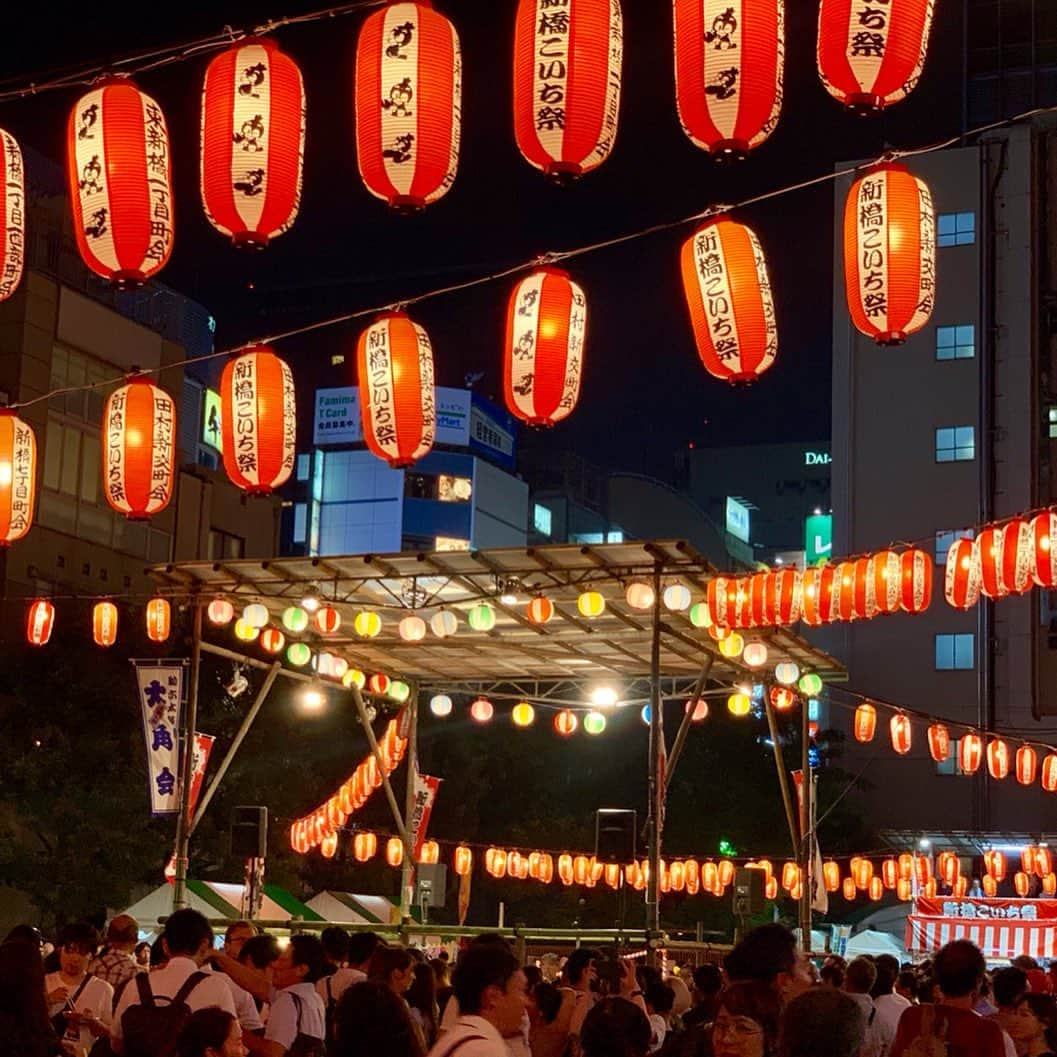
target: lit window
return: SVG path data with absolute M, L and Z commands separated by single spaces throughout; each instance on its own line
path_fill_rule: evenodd
M 938 428 L 935 432 L 935 458 L 936 462 L 969 461 L 975 459 L 975 430 L 973 426 L 958 426 L 956 427 Z
M 303 503 L 296 503 L 294 509 L 293 543 L 305 543 L 307 532 L 307 504 Z
M 616 543 L 624 543 L 624 534 L 622 530 L 617 530 L 615 531 L 611 531 L 606 534 L 606 542 L 611 544 Z
M 946 760 L 936 764 L 936 770 L 937 774 L 955 776 L 965 774 L 960 765 L 960 740 L 951 740 L 949 753 Z
M 972 245 L 975 241 L 975 214 L 971 212 L 940 214 L 937 218 L 937 245 L 942 248 L 955 246 Z
M 470 541 L 466 539 L 440 536 L 435 538 L 435 548 L 437 552 L 452 551 L 468 551 L 470 548 Z
M 590 533 L 573 533 L 571 542 L 587 545 L 603 544 L 605 541 L 605 534 L 600 532 L 594 532 Z
M 974 669 L 974 636 L 971 632 L 963 634 L 936 634 L 935 639 L 935 668 L 939 671 L 970 670 Z
M 975 356 L 975 325 L 956 325 L 954 326 L 941 326 L 936 328 L 936 360 L 944 360 L 971 359 Z
M 1057 407 L 1050 407 L 1048 410 L 1048 435 L 1050 439 L 1057 439 Z
M 437 494 L 440 502 L 469 502 L 472 496 L 472 478 L 447 475 L 439 475 L 437 483 Z
M 538 504 L 534 504 L 533 519 L 533 526 L 535 531 L 545 536 L 550 536 L 552 531 L 552 510 L 546 506 Z
M 307 453 L 297 455 L 296 480 L 300 482 L 308 480 L 310 475 L 311 455 Z
M 974 533 L 973 529 L 962 530 L 938 531 L 936 535 L 935 552 L 935 561 L 939 564 L 944 564 L 951 546 L 957 539 L 974 539 Z

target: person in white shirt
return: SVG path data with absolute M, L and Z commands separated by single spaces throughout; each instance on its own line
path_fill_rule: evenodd
M 131 1007 L 140 1004 L 140 980 L 144 981 L 153 996 L 171 1000 L 192 975 L 200 970 L 212 953 L 213 932 L 204 916 L 193 909 L 187 908 L 175 912 L 167 920 L 162 938 L 162 945 L 168 959 L 165 965 L 147 974 L 138 974 L 126 986 L 116 1007 L 110 1030 L 112 1050 L 119 1055 L 125 1053 L 122 1021 L 125 1011 Z M 187 995 L 186 1004 L 191 1011 L 214 1006 L 236 1016 L 236 1011 L 231 991 L 226 981 L 218 975 L 205 975 Z
M 251 921 L 241 920 L 229 925 L 225 933 L 223 949 L 227 956 L 238 959 L 242 949 L 246 942 L 258 935 L 258 929 Z
M 273 991 L 270 997 L 270 1010 L 262 1045 L 253 1045 L 251 1036 L 244 1040 L 252 1053 L 267 1057 L 284 1057 L 300 1038 L 298 1053 L 323 1055 L 326 1035 L 324 1004 L 314 987 L 324 967 L 325 958 L 322 944 L 316 936 L 295 935 L 271 967 Z
M 659 1051 L 663 1045 L 667 1034 L 675 997 L 674 989 L 665 983 L 658 981 L 647 986 L 644 996 L 652 1034 L 650 1053 Z
M 881 955 L 876 959 L 877 977 L 872 993 L 878 1018 L 889 1028 L 894 1039 L 899 1020 L 904 1010 L 910 1007 L 912 1003 L 903 996 L 894 992 L 900 969 L 898 960 L 891 955 Z
M 460 1017 L 430 1051 L 429 1057 L 508 1057 L 506 1038 L 520 1033 L 527 1002 L 526 979 L 516 958 L 505 946 L 492 943 L 474 943 L 461 956 L 453 977 L 454 998 L 459 1002 Z
M 97 1038 L 107 1035 L 110 1029 L 113 989 L 110 984 L 87 973 L 87 965 L 97 946 L 98 936 L 95 929 L 86 923 L 75 923 L 62 928 L 58 938 L 60 970 L 45 976 L 45 992 L 48 1002 L 48 1014 L 54 1020 L 61 1016 L 61 1027 L 56 1020 L 62 1040 L 86 1051 L 91 1049 Z
M 858 1057 L 887 1057 L 895 1038 L 895 1033 L 891 1028 L 879 1015 L 870 994 L 876 980 L 877 972 L 875 965 L 870 959 L 861 956 L 852 960 L 847 966 L 844 983 L 844 990 L 862 1010 L 866 1021 L 866 1036 Z

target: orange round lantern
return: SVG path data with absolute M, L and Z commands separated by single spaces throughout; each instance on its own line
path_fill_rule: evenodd
M 353 841 L 353 846 L 354 858 L 360 862 L 365 862 L 373 858 L 377 851 L 377 838 L 375 834 L 370 832 L 360 832 L 355 835 Z
M 976 605 L 980 594 L 980 567 L 976 557 L 974 540 L 962 538 L 954 541 L 948 550 L 945 569 L 945 597 L 948 604 L 957 609 L 967 610 Z
M 982 739 L 977 733 L 966 733 L 959 742 L 959 766 L 964 773 L 973 774 L 978 770 L 982 761 Z
M 898 713 L 890 719 L 890 730 L 891 742 L 893 750 L 901 755 L 907 754 L 911 748 L 912 730 L 910 718 L 905 713 Z
M 876 709 L 871 703 L 867 702 L 857 706 L 854 719 L 854 737 L 861 743 L 868 743 L 872 741 L 875 735 L 877 718 Z
M 370 15 L 363 24 L 357 44 L 355 80 L 355 116 L 359 171 L 368 190 L 396 210 L 413 213 L 445 195 L 455 180 L 460 145 L 462 64 L 458 34 L 450 21 L 425 2 L 395 2 Z
M 746 226 L 724 216 L 704 224 L 683 246 L 681 261 L 684 288 L 699 356 L 707 371 L 718 379 L 734 383 L 752 383 L 774 363 L 778 344 L 774 307 L 764 254 L 756 235 Z
M 882 864 L 882 868 L 881 879 L 885 889 L 894 890 L 899 876 L 899 868 L 896 859 L 886 859 Z
M 870 899 L 874 901 L 878 901 L 883 897 L 884 889 L 882 878 L 877 875 L 871 879 L 868 890 Z
M 823 880 L 825 888 L 827 892 L 836 892 L 840 887 L 840 868 L 837 862 L 830 860 L 823 864 Z
M 159 643 L 167 640 L 171 630 L 171 606 L 166 598 L 157 597 L 152 599 L 147 603 L 145 615 L 147 635 L 150 640 Z
M 461 877 L 470 874 L 472 870 L 473 860 L 473 854 L 470 848 L 460 845 L 455 849 L 453 866 L 456 874 Z
M 993 876 L 985 875 L 982 879 L 982 889 L 986 898 L 993 898 L 997 895 L 998 887 L 998 882 Z
M 819 75 L 828 92 L 850 110 L 862 114 L 874 113 L 905 98 L 920 80 L 926 56 L 934 6 L 933 0 L 884 0 L 880 3 L 863 4 L 853 0 L 823 0 L 820 11 L 817 56 Z
M 1032 518 L 1031 527 L 1033 550 L 1033 577 L 1037 586 L 1049 589 L 1057 588 L 1057 509 L 1052 508 Z
M 557 733 L 563 737 L 568 737 L 576 732 L 578 725 L 578 719 L 575 713 L 570 710 L 562 710 L 555 715 L 554 722 L 554 727 Z
M 899 553 L 889 550 L 876 553 L 869 558 L 866 575 L 869 579 L 873 602 L 877 612 L 883 614 L 891 614 L 899 611 L 901 596 L 901 563 Z
M 514 130 L 519 151 L 530 164 L 556 180 L 573 179 L 598 167 L 609 155 L 616 139 L 621 92 L 623 29 L 619 0 L 579 0 L 557 8 L 548 0 L 519 0 L 515 23 L 514 66 Z
M 101 647 L 108 647 L 113 645 L 116 640 L 118 623 L 118 609 L 113 603 L 105 601 L 94 604 L 92 625 L 94 642 Z
M 928 731 L 928 741 L 930 754 L 935 762 L 940 763 L 945 762 L 950 754 L 950 738 L 949 731 L 946 725 L 937 723 L 929 726 Z
M 578 885 L 583 885 L 587 883 L 590 870 L 590 863 L 587 857 L 583 855 L 578 855 L 574 857 L 572 866 L 574 882 Z
M 22 153 L 16 138 L 0 128 L 0 302 L 8 299 L 16 290 L 22 277 L 25 254 L 25 218 L 26 210 L 24 164 Z
M 728 859 L 722 859 L 718 865 L 717 870 L 717 882 L 720 887 L 726 888 L 733 882 L 735 874 L 735 867 L 733 862 Z
M 27 616 L 26 635 L 29 643 L 36 646 L 42 646 L 48 643 L 53 629 L 55 612 L 53 604 L 48 599 L 36 599 L 29 605 Z
M 535 624 L 542 625 L 547 623 L 552 619 L 554 612 L 554 607 L 552 602 L 544 596 L 539 596 L 528 602 L 527 611 L 528 619 Z
M 236 247 L 264 248 L 270 240 L 291 227 L 300 206 L 305 134 L 305 95 L 300 69 L 270 38 L 246 37 L 212 59 L 206 71 L 203 90 L 201 132 L 201 193 L 207 219 L 219 232 L 230 237 Z
M 854 879 L 850 877 L 845 877 L 842 883 L 842 893 L 845 900 L 849 901 L 853 901 L 856 897 L 857 888 Z
M 990 850 L 985 852 L 983 857 L 986 871 L 996 882 L 1000 882 L 1005 878 L 1006 870 L 1006 858 L 1003 852 L 995 850 Z
M 583 290 L 561 269 L 548 267 L 537 270 L 520 281 L 514 289 L 509 300 L 504 348 L 504 389 L 507 408 L 516 417 L 532 426 L 550 427 L 568 416 L 577 404 L 583 371 L 587 308 Z
M 1049 847 L 1041 846 L 1035 849 L 1034 856 L 1034 871 L 1037 876 L 1042 878 L 1053 873 L 1053 858 Z
M 106 402 L 103 417 L 103 491 L 111 507 L 131 520 L 147 519 L 165 509 L 172 496 L 176 454 L 176 418 L 174 401 L 165 391 L 152 384 L 143 376 L 132 376 L 128 383 L 111 393 Z
M 988 745 L 986 750 L 988 770 L 992 779 L 1001 780 L 1008 776 L 1010 768 L 1010 755 L 1007 743 L 1001 739 L 994 739 Z
M 927 184 L 900 164 L 884 163 L 870 169 L 851 186 L 846 202 L 844 225 L 844 251 L 846 290 L 850 314 L 857 329 L 881 345 L 898 345 L 928 324 L 935 298 L 935 221 L 931 196 Z
M 293 470 L 296 451 L 296 403 L 293 377 L 290 368 L 268 345 L 255 346 L 231 360 L 225 366 L 220 383 L 223 462 L 228 479 L 250 495 L 267 495 L 287 481 Z
M 67 128 L 67 173 L 76 242 L 85 265 L 120 289 L 139 286 L 165 266 L 171 254 L 174 230 L 170 148 L 166 124 L 160 106 L 126 78 L 107 78 L 81 97 L 71 111 Z
M 35 435 L 31 427 L 23 421 L 10 408 L 0 408 L 0 549 L 24 537 L 32 523 L 35 509 L 37 456 Z M 0 240 L 4 237 L 4 210 L 7 197 L 16 193 L 12 188 L 5 188 L 0 181 Z M 0 270 L 0 301 L 4 300 L 5 274 Z M 10 258 L 10 252 L 4 253 L 6 242 L 0 241 L 0 262 L 5 256 Z M 10 158 L 0 157 L 0 177 L 6 164 L 11 165 Z M 7 134 L 0 130 L 0 148 L 2 148 Z M 19 211 L 25 207 L 20 199 Z
M 1031 882 L 1029 877 L 1025 872 L 1018 871 L 1014 877 L 1014 886 L 1017 896 L 1021 898 L 1026 898 L 1030 891 Z
M 428 840 L 423 843 L 420 855 L 419 862 L 423 864 L 436 864 L 439 860 L 439 846 L 437 842 L 433 840 Z
M 913 856 L 909 853 L 902 853 L 898 858 L 898 878 L 910 881 L 913 877 L 914 865 Z
M 912 885 L 910 879 L 900 878 L 897 883 L 896 891 L 897 897 L 900 901 L 909 901 L 912 897 Z
M 926 551 L 914 548 L 904 552 L 901 558 L 901 608 L 906 612 L 914 614 L 921 613 L 928 609 L 931 603 L 933 579 L 933 559 Z
M 401 312 L 390 312 L 381 316 L 360 335 L 357 352 L 357 373 L 361 399 L 361 413 L 365 440 L 371 451 L 395 468 L 408 466 L 431 450 L 435 439 L 436 419 L 433 354 L 426 331 Z M 399 7 L 419 7 L 423 5 L 397 3 L 385 9 L 385 14 Z
M 386 862 L 391 867 L 398 867 L 402 866 L 404 855 L 404 844 L 400 837 L 392 837 L 387 841 L 386 850 Z
M 866 858 L 860 858 L 854 866 L 853 873 L 856 886 L 862 890 L 867 890 L 874 876 L 874 869 L 872 861 Z
M 686 134 L 695 145 L 720 158 L 743 158 L 747 152 L 765 141 L 778 123 L 783 97 L 784 51 L 784 0 L 764 0 L 752 4 L 720 5 L 703 0 L 674 0 L 674 26 L 676 99 L 680 121 Z

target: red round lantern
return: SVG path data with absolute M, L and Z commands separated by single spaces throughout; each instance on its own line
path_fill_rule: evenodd
M 988 771 L 993 779 L 1002 780 L 1008 776 L 1010 768 L 1010 755 L 1007 743 L 1001 739 L 993 739 L 988 745 L 986 750 Z
M 802 607 L 802 587 L 800 573 L 794 569 L 784 569 L 767 574 L 765 598 L 765 609 L 769 624 L 773 623 L 783 625 L 795 624 L 800 620 Z
M 1001 598 L 1009 593 L 1004 581 L 1003 572 L 1004 527 L 991 525 L 981 530 L 974 542 L 974 551 L 980 574 L 980 588 L 982 593 L 989 598 L 996 599 Z
M 834 567 L 826 565 L 810 567 L 803 572 L 802 579 L 803 618 L 808 626 L 818 626 L 830 622 L 837 613 L 836 589 L 839 585 Z
M 719 4 L 704 0 L 674 0 L 674 28 L 676 97 L 680 121 L 686 134 L 695 145 L 721 158 L 743 158 L 747 152 L 765 141 L 777 125 L 782 107 L 784 63 L 784 0 L 759 0 L 755 3 Z
M 6 131 L 0 128 L 0 302 L 12 296 L 18 286 L 23 273 L 25 250 L 25 218 L 26 210 L 23 157 L 18 142 Z
M 389 678 L 383 673 L 373 673 L 368 680 L 367 686 L 369 693 L 379 696 L 386 694 L 389 688 L 390 682 Z
M 31 427 L 18 417 L 10 408 L 0 408 L 0 549 L 24 537 L 32 525 L 36 494 L 36 473 L 37 455 L 35 435 Z M 0 223 L 2 225 L 3 187 L 0 183 Z M 3 275 L 0 271 L 0 290 L 2 290 Z M 4 160 L 0 157 L 0 171 Z M 0 226 L 0 238 L 4 232 Z
M 1026 519 L 1016 518 L 1005 525 L 1003 530 L 1001 554 L 1001 573 L 1002 585 L 1005 591 L 1014 594 L 1023 594 L 1033 585 L 1034 545 L 1031 525 Z
M 171 629 L 171 606 L 167 599 L 160 597 L 154 597 L 147 604 L 145 614 L 146 627 L 148 638 L 155 642 L 163 642 L 168 639 Z
M 435 439 L 436 419 L 433 355 L 428 335 L 403 312 L 391 312 L 381 316 L 360 335 L 357 353 L 357 368 L 364 436 L 370 450 L 395 468 L 408 466 L 431 450 Z M 406 7 L 416 8 L 422 5 L 398 3 L 384 12 Z
M 859 617 L 855 607 L 855 562 L 848 561 L 838 563 L 835 570 L 835 576 L 837 583 L 836 593 L 837 603 L 837 619 L 845 622 L 854 620 Z
M 266 652 L 270 654 L 276 654 L 282 649 L 285 644 L 285 636 L 278 628 L 266 628 L 260 634 L 259 641 L 261 648 Z
M 894 751 L 901 755 L 907 754 L 911 748 L 912 730 L 910 718 L 905 713 L 898 713 L 890 719 L 890 734 L 892 747 Z
M 514 288 L 509 302 L 504 350 L 504 388 L 506 405 L 514 416 L 533 426 L 552 427 L 571 413 L 578 400 L 582 376 L 587 314 L 584 292 L 563 270 L 543 267 L 523 279 Z
M 82 259 L 89 268 L 121 289 L 139 286 L 168 263 L 173 241 L 173 195 L 168 132 L 160 106 L 127 79 L 109 78 L 83 95 L 70 112 L 67 130 L 67 169 L 75 235 Z
M 928 731 L 928 741 L 930 754 L 935 762 L 940 763 L 945 762 L 950 754 L 950 737 L 948 728 L 943 724 L 936 723 L 929 726 Z
M 341 623 L 341 617 L 339 612 L 331 606 L 321 606 L 316 612 L 314 618 L 317 629 L 322 633 L 327 634 L 334 634 L 340 629 Z
M 844 251 L 846 292 L 851 317 L 857 329 L 881 345 L 897 345 L 926 325 L 932 313 L 935 296 L 935 218 L 929 186 L 900 164 L 886 163 L 871 168 L 853 184 L 847 196 L 844 221 Z
M 973 733 L 968 733 L 959 740 L 959 765 L 962 771 L 967 774 L 973 774 L 978 770 L 982 761 L 982 743 L 980 735 Z
M 108 647 L 113 645 L 116 640 L 118 621 L 118 609 L 112 602 L 104 601 L 94 604 L 92 625 L 93 631 L 93 642 L 102 647 Z
M 1015 770 L 1018 783 L 1025 785 L 1030 785 L 1034 783 L 1038 770 L 1038 757 L 1036 752 L 1031 746 L 1023 745 L 1017 751 L 1015 758 Z
M 357 44 L 355 82 L 355 116 L 359 171 L 368 191 L 399 211 L 416 211 L 444 196 L 455 180 L 460 143 L 462 63 L 458 36 L 451 22 L 425 2 L 394 2 L 369 16 L 363 24 Z
M 297 215 L 301 196 L 305 127 L 305 94 L 299 67 L 269 38 L 247 37 L 215 57 L 207 67 L 203 91 L 201 133 L 201 192 L 207 219 L 221 233 L 231 237 L 235 247 L 264 248 L 271 239 L 289 229 Z
M 1036 516 L 1031 522 L 1031 529 L 1034 552 L 1033 577 L 1036 585 L 1050 589 L 1057 587 L 1057 509 L 1051 509 Z
M 106 402 L 103 418 L 103 487 L 108 502 L 114 510 L 132 520 L 144 520 L 166 508 L 172 495 L 176 455 L 176 418 L 174 401 L 167 393 L 140 375 L 129 379 L 128 383 L 111 393 Z
M 554 727 L 557 733 L 563 737 L 568 737 L 575 733 L 578 726 L 578 718 L 574 712 L 570 710 L 562 710 L 555 715 L 554 720 Z
M 224 468 L 230 480 L 250 495 L 267 495 L 287 481 L 293 470 L 296 452 L 296 401 L 293 377 L 289 367 L 268 345 L 254 347 L 226 363 L 221 380 L 221 417 Z
M 774 686 L 770 692 L 770 702 L 773 708 L 778 711 L 787 711 L 794 707 L 797 701 L 797 697 L 793 691 L 784 687 Z
M 887 550 L 876 553 L 868 559 L 867 575 L 872 582 L 872 596 L 877 612 L 884 614 L 891 614 L 899 611 L 901 592 L 901 570 L 900 555 L 893 551 Z
M 527 614 L 530 621 L 535 624 L 542 625 L 547 623 L 552 619 L 554 612 L 554 607 L 552 601 L 541 595 L 533 599 L 528 603 L 527 610 Z
M 1049 754 L 1043 759 L 1041 774 L 1041 783 L 1044 790 L 1048 792 L 1053 792 L 1057 791 L 1057 754 Z
M 975 555 L 974 541 L 963 538 L 954 541 L 949 548 L 946 560 L 945 577 L 945 599 L 952 607 L 965 610 L 972 608 L 978 602 L 980 591 L 980 568 Z
M 934 0 L 886 0 L 880 3 L 863 3 L 858 0 L 823 0 L 820 11 L 817 57 L 819 75 L 828 92 L 852 111 L 864 114 L 876 112 L 906 97 L 918 83 L 925 61 L 932 20 Z
M 718 379 L 734 383 L 752 383 L 771 366 L 776 356 L 778 343 L 774 307 L 764 254 L 756 235 L 746 226 L 724 217 L 706 223 L 683 246 L 681 260 L 683 283 L 698 352 L 707 371 Z
M 855 713 L 854 722 L 854 737 L 861 743 L 868 743 L 872 741 L 875 734 L 877 717 L 875 707 L 867 702 L 858 706 Z
M 926 551 L 914 548 L 904 552 L 901 558 L 901 607 L 905 612 L 916 614 L 926 611 L 931 604 L 933 580 L 933 559 Z
M 53 604 L 46 599 L 37 599 L 30 604 L 27 615 L 26 635 L 29 643 L 36 646 L 44 646 L 49 640 L 53 629 L 55 612 Z
M 573 179 L 598 167 L 611 153 L 617 131 L 622 75 L 623 26 L 619 0 L 578 0 L 556 7 L 548 0 L 519 0 L 515 24 L 514 65 L 514 128 L 518 148 L 528 162 L 557 180 Z

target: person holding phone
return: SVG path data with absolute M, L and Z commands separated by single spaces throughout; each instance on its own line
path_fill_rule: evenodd
M 45 976 L 45 991 L 49 1013 L 56 1031 L 65 1044 L 71 1044 L 74 1053 L 89 1052 L 97 1039 L 109 1034 L 113 996 L 113 989 L 110 984 L 89 974 L 86 968 L 98 944 L 98 934 L 92 926 L 83 922 L 66 925 L 59 933 L 58 943 L 60 971 Z

